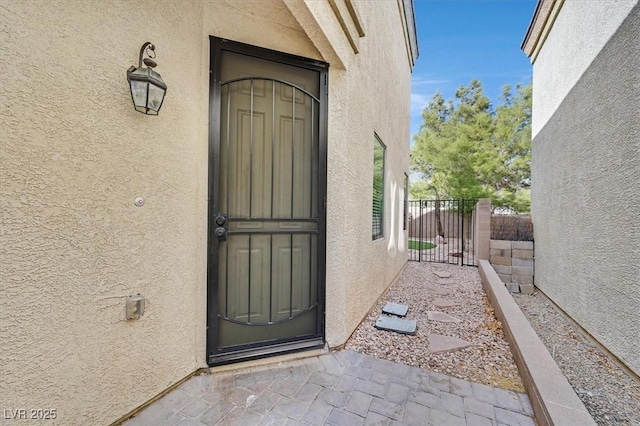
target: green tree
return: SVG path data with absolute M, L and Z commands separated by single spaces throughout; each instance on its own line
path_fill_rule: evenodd
M 495 119 L 494 144 L 497 151 L 497 158 L 494 171 L 484 171 L 488 173 L 493 173 L 501 178 L 495 180 L 493 188 L 498 195 L 497 200 L 502 199 L 502 206 L 509 207 L 517 212 L 528 212 L 530 208 L 531 145 L 532 86 L 516 86 L 516 95 L 512 95 L 511 88 L 506 86 L 501 97 L 502 103 L 496 110 Z
M 491 198 L 494 207 L 508 208 L 518 212 L 529 211 L 530 199 L 528 188 L 530 184 L 531 86 L 516 86 L 516 94 L 512 95 L 510 86 L 504 87 L 500 105 L 494 112 L 488 98 L 484 95 L 481 83 L 474 79 L 468 86 L 462 86 L 456 91 L 455 100 L 445 101 L 440 93 L 435 94 L 423 111 L 423 121 L 419 133 L 413 137 L 415 142 L 411 154 L 412 169 L 422 175 L 426 188 L 434 187 L 442 198 Z
M 421 180 L 413 183 L 410 188 L 410 198 L 414 200 L 435 200 L 434 208 L 435 212 L 435 218 L 437 229 L 437 234 L 443 237 L 445 237 L 441 220 L 441 205 L 440 201 L 441 199 L 437 187 L 424 180 Z
M 435 195 L 432 190 L 428 183 L 424 180 L 420 180 L 410 184 L 409 195 L 411 200 L 423 200 L 434 199 Z

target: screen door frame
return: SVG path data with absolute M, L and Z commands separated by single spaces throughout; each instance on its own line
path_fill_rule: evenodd
M 300 350 L 323 347 L 325 343 L 326 216 L 326 202 L 328 95 L 327 90 L 328 64 L 323 62 L 228 40 L 210 35 L 209 136 L 208 187 L 207 301 L 207 364 L 216 365 Z M 220 187 L 217 174 L 220 169 L 220 154 L 221 132 L 221 63 L 223 51 L 235 53 L 317 72 L 319 81 L 318 160 L 318 188 L 316 201 L 318 208 L 317 261 L 317 302 L 315 332 L 313 336 L 300 339 L 283 339 L 270 342 L 239 346 L 232 349 L 219 349 L 218 344 L 218 256 L 219 241 L 214 232 L 216 226 L 214 219 L 219 212 L 220 196 Z M 256 76 L 260 75 L 259 69 L 255 71 Z

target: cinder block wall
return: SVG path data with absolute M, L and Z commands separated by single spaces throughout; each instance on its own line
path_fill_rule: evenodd
M 531 241 L 522 241 L 490 240 L 490 262 L 500 278 L 505 283 L 533 284 L 534 270 L 534 243 Z

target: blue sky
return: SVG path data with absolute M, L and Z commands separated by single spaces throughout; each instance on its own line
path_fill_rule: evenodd
M 535 9 L 536 0 L 414 0 L 420 55 L 413 70 L 411 102 L 411 132 L 413 145 L 413 135 L 417 133 L 422 122 L 421 111 L 437 90 L 447 99 L 453 99 L 457 88 L 468 84 L 474 77 L 482 82 L 485 93 L 491 100 L 493 106 L 497 105 L 503 86 L 507 84 L 530 83 L 532 70 L 528 57 L 519 49 Z

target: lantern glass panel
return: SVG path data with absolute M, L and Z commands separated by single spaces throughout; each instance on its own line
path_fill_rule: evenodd
M 158 112 L 162 104 L 165 93 L 165 90 L 151 83 L 149 86 L 148 109 Z
M 135 108 L 137 109 L 141 108 L 146 109 L 147 97 L 148 83 L 143 81 L 131 80 L 130 82 L 131 88 L 131 92 Z

